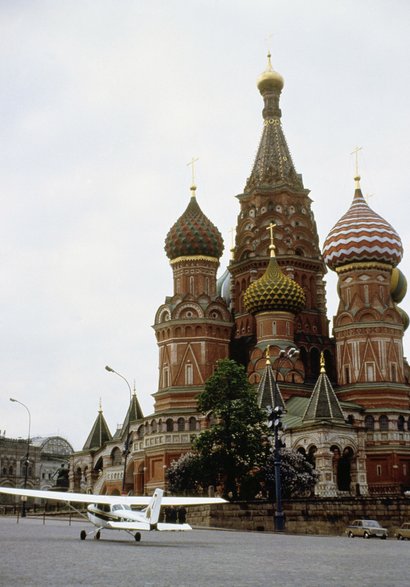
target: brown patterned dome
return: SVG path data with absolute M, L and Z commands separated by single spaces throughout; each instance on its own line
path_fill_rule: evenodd
M 284 275 L 277 262 L 276 257 L 272 256 L 265 272 L 261 278 L 250 284 L 245 293 L 244 298 L 244 303 L 247 311 L 253 314 L 260 312 L 273 311 L 287 311 L 296 314 L 304 308 L 306 300 L 304 291 L 301 286 L 292 279 Z
M 370 208 L 362 194 L 359 183 L 360 177 L 356 177 L 356 187 L 353 201 L 349 209 L 335 225 L 326 238 L 323 249 L 324 260 L 330 269 L 335 270 L 339 267 L 347 264 L 361 262 L 379 262 L 388 264 L 394 268 L 400 261 L 403 254 L 403 249 L 400 237 L 391 225 Z
M 173 260 L 179 257 L 202 255 L 219 259 L 222 255 L 224 246 L 222 237 L 219 231 L 216 227 L 205 215 L 202 211 L 197 202 L 194 188 L 192 188 L 193 194 L 185 211 L 175 223 L 169 231 L 165 241 L 165 250 L 169 259 Z

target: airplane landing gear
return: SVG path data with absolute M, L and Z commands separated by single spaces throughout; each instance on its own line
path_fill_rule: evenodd
M 86 531 L 84 530 L 82 530 L 80 534 L 80 538 L 81 540 L 85 540 L 87 535 Z
M 135 540 L 138 542 L 141 541 L 141 534 L 140 532 L 136 532 L 134 538 L 135 536 Z
M 100 531 L 97 531 L 94 537 L 94 539 L 99 540 L 101 535 Z

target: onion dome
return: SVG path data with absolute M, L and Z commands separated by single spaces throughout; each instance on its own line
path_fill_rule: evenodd
M 282 76 L 272 68 L 271 59 L 271 55 L 272 54 L 268 53 L 268 64 L 266 69 L 259 77 L 257 81 L 257 86 L 259 90 L 262 95 L 267 91 L 271 91 L 277 89 L 282 90 L 284 85 L 284 80 Z
M 403 330 L 406 331 L 410 323 L 410 319 L 408 314 L 401 308 L 397 306 L 396 305 L 396 309 L 399 313 L 401 317 L 403 324 Z
M 378 262 L 387 264 L 394 267 L 400 262 L 403 254 L 403 249 L 400 237 L 391 225 L 370 208 L 362 194 L 359 183 L 360 177 L 355 177 L 356 187 L 353 201 L 349 209 L 335 225 L 326 238 L 323 249 L 324 260 L 330 269 L 334 270 L 346 264 L 361 262 Z
M 198 204 L 195 195 L 196 186 L 191 186 L 192 196 L 188 205 L 184 212 L 171 228 L 167 235 L 165 242 L 165 250 L 168 257 L 171 261 L 179 257 L 194 256 L 205 256 L 219 259 L 223 252 L 223 240 L 219 231 L 211 221 L 204 214 Z
M 406 278 L 403 274 L 398 268 L 393 268 L 391 276 L 390 288 L 392 300 L 396 303 L 400 303 L 406 295 L 407 289 L 407 282 Z
M 306 300 L 302 287 L 289 277 L 285 276 L 281 270 L 274 255 L 274 246 L 270 244 L 271 256 L 266 270 L 262 277 L 250 284 L 245 293 L 243 300 L 247 311 L 253 314 L 260 312 L 275 311 L 286 311 L 296 314 L 304 308 Z

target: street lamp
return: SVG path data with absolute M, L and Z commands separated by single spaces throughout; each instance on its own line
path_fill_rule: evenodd
M 11 402 L 17 403 L 23 406 L 26 410 L 28 414 L 28 419 L 29 423 L 28 428 L 27 447 L 25 460 L 24 483 L 23 487 L 26 489 L 28 476 L 29 456 L 30 441 L 31 429 L 31 415 L 30 411 L 26 405 L 18 400 L 13 398 L 9 398 Z M 26 517 L 26 497 L 24 497 L 22 505 L 22 517 Z
M 126 493 L 125 487 L 126 483 L 126 474 L 127 462 L 128 456 L 130 452 L 129 446 L 130 434 L 130 413 L 129 415 L 126 428 L 126 433 L 123 453 L 124 457 L 124 464 L 122 484 L 122 494 L 125 495 Z M 131 387 L 128 381 L 124 376 L 107 365 L 105 366 L 105 370 L 111 373 L 115 373 L 117 375 L 125 381 L 128 387 L 130 396 L 130 402 L 132 398 L 132 394 Z
M 282 423 L 281 419 L 284 413 L 283 407 L 278 405 L 273 407 L 268 406 L 268 428 L 273 426 L 274 434 L 274 458 L 275 480 L 275 493 L 276 497 L 275 518 L 275 532 L 283 532 L 285 528 L 285 521 L 282 503 L 281 470 L 281 453 L 282 443 L 279 437 L 279 431 L 282 430 Z M 282 349 L 279 354 L 278 361 L 278 365 L 276 370 L 278 374 L 281 362 L 290 359 L 296 359 L 300 351 L 293 347 L 286 351 Z M 275 371 L 273 374 L 273 386 L 278 387 Z M 278 398 L 279 394 L 275 388 L 274 393 L 274 398 Z
M 277 406 L 268 413 L 268 428 L 273 426 L 274 432 L 274 458 L 275 480 L 275 493 L 276 497 L 275 514 L 274 513 L 275 521 L 274 526 L 276 531 L 280 532 L 284 531 L 285 524 L 284 515 L 282 504 L 281 472 L 280 468 L 281 464 L 281 455 L 280 451 L 283 446 L 279 437 L 279 431 L 281 430 L 282 426 L 281 418 L 283 414 L 283 407 Z

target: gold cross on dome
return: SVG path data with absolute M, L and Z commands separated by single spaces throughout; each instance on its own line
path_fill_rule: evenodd
M 265 352 L 266 364 L 270 364 L 270 345 L 267 345 Z
M 200 159 L 198 158 L 192 157 L 191 161 L 188 164 L 187 162 L 187 166 L 191 166 L 192 172 L 192 186 L 195 186 L 195 163 Z
M 351 153 L 351 155 L 355 154 L 355 175 L 357 178 L 359 174 L 358 169 L 358 154 L 361 149 L 362 151 L 362 147 L 356 147 Z
M 276 226 L 276 224 L 271 221 L 271 222 L 266 228 L 270 233 L 270 242 L 269 249 L 271 252 L 271 257 L 275 256 L 275 246 L 274 241 L 273 230 Z

